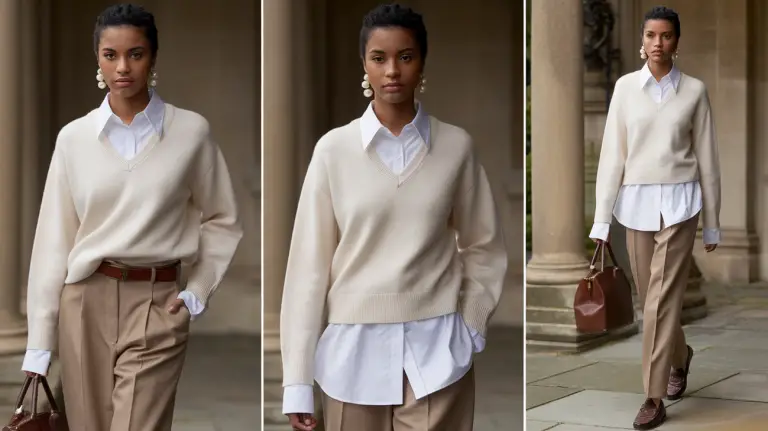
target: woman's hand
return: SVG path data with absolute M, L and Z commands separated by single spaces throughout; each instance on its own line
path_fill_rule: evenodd
M 305 431 L 309 431 L 314 430 L 317 425 L 317 421 L 313 415 L 305 413 L 295 413 L 287 415 L 291 426 L 294 430 Z
M 24 372 L 28 377 L 33 378 L 41 375 L 38 374 L 30 371 L 24 371 Z
M 169 305 L 167 309 L 169 313 L 174 315 L 178 313 L 182 307 L 186 307 L 186 306 L 183 300 L 179 298 L 177 298 Z
M 608 243 L 610 240 L 610 234 L 609 234 L 606 240 L 604 240 L 597 238 L 591 238 L 594 243 L 599 244 Z
M 705 247 L 706 252 L 708 253 L 713 251 L 717 248 L 717 244 L 706 244 Z

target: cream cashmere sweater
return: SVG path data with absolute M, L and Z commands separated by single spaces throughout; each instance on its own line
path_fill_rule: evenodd
M 300 196 L 286 273 L 281 314 L 281 339 L 284 385 L 313 383 L 314 353 L 325 321 L 338 324 L 398 323 L 430 318 L 459 311 L 469 326 L 484 335 L 487 323 L 499 301 L 507 264 L 507 255 L 491 189 L 484 170 L 474 156 L 470 137 L 465 131 L 430 117 L 431 147 L 423 146 L 413 162 L 398 176 L 385 167 L 372 145 L 363 149 L 359 119 L 327 133 L 316 145 Z
M 46 181 L 32 253 L 28 286 L 28 349 L 51 350 L 55 347 L 60 297 L 64 285 L 80 281 L 90 276 L 104 259 L 115 259 L 131 265 L 143 265 L 178 259 L 185 265 L 191 265 L 186 288 L 205 304 L 217 287 L 230 263 L 242 236 L 233 188 L 225 161 L 218 146 L 210 140 L 209 123 L 201 115 L 166 104 L 162 136 L 154 135 L 144 149 L 130 161 L 125 160 L 108 142 L 97 126 L 97 110 L 66 125 L 59 133 Z
M 622 185 L 639 184 L 672 184 L 699 180 L 702 192 L 702 216 L 704 229 L 718 229 L 721 201 L 719 155 L 708 94 L 704 82 L 682 73 L 676 94 L 660 104 L 655 101 L 637 85 L 639 71 L 622 76 L 617 82 L 608 113 L 596 180 L 596 208 L 594 222 L 599 223 L 610 223 L 619 190 Z

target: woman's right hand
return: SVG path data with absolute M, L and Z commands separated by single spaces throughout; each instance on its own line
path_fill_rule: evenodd
M 24 371 L 24 372 L 28 377 L 33 378 L 41 375 L 38 374 L 30 371 Z
M 309 431 L 314 430 L 317 425 L 317 421 L 312 414 L 304 413 L 295 413 L 291 414 L 288 414 L 289 420 L 291 426 L 294 430 L 305 431 Z

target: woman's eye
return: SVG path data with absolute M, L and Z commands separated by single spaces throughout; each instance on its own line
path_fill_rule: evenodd
M 380 62 L 384 60 L 382 59 L 384 58 L 376 56 L 378 57 L 374 57 L 371 59 L 375 62 Z
M 134 53 L 130 56 L 134 59 L 140 59 L 142 56 L 142 54 L 140 53 Z
M 412 57 L 411 55 L 405 55 L 401 56 L 401 58 L 403 61 L 409 61 L 413 58 Z
M 110 53 L 106 53 L 105 55 L 104 53 L 104 57 L 109 60 L 112 60 L 114 58 L 114 54 Z

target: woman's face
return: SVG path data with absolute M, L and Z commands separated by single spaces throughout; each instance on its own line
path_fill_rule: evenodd
M 672 56 L 677 50 L 678 40 L 673 23 L 667 20 L 659 19 L 655 19 L 646 21 L 643 32 L 643 46 L 648 56 L 648 60 L 657 63 L 666 63 L 672 61 Z
M 423 61 L 417 44 L 411 31 L 400 27 L 391 27 L 389 28 L 377 28 L 371 32 L 365 49 L 364 68 L 368 76 L 375 99 L 394 104 L 403 103 L 413 99 L 415 90 L 420 83 L 423 66 Z
M 107 27 L 102 31 L 98 48 L 98 63 L 111 94 L 124 98 L 130 98 L 142 91 L 147 91 L 147 85 L 154 62 L 150 43 L 141 27 L 123 26 Z

